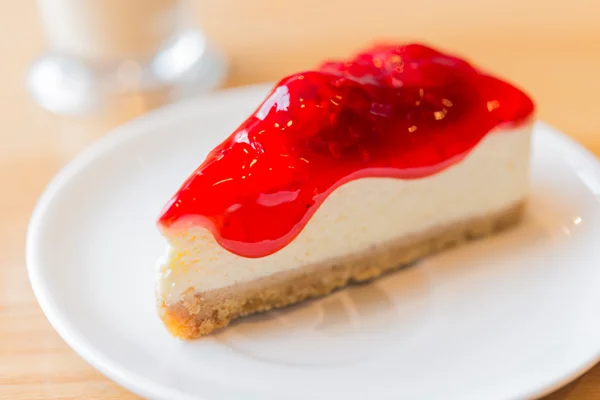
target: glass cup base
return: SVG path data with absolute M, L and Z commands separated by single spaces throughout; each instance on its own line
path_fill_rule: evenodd
M 27 87 L 34 100 L 42 107 L 54 113 L 68 115 L 84 114 L 99 110 L 104 107 L 109 99 L 134 93 L 141 93 L 159 90 L 170 90 L 172 100 L 215 89 L 224 81 L 227 70 L 226 61 L 220 53 L 209 47 L 202 33 L 196 30 L 189 30 L 178 35 L 170 40 L 156 53 L 144 61 L 132 60 L 124 60 L 116 62 L 90 63 L 71 56 L 64 55 L 54 52 L 48 52 L 31 66 L 27 78 Z

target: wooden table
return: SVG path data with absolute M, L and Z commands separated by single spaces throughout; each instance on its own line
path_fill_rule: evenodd
M 537 99 L 540 117 L 571 135 L 600 155 L 600 4 L 595 0 L 571 0 L 564 2 L 505 0 L 501 2 L 424 0 L 414 1 L 375 0 L 368 1 L 314 0 L 198 0 L 194 10 L 209 36 L 227 52 L 232 64 L 229 86 L 272 79 L 299 68 L 307 68 L 329 56 L 343 56 L 377 38 L 415 39 L 429 42 L 464 55 L 494 72 L 519 83 Z M 105 378 L 76 355 L 52 329 L 36 303 L 26 277 L 24 247 L 27 222 L 37 198 L 51 177 L 83 146 L 102 135 L 110 128 L 159 104 L 161 99 L 134 97 L 119 102 L 102 114 L 73 118 L 54 116 L 38 108 L 26 94 L 24 87 L 26 68 L 43 49 L 43 39 L 33 1 L 5 1 L 0 16 L 0 117 L 0 293 L 0 399 L 132 399 L 136 397 Z M 600 365 L 579 379 L 545 399 L 600 399 Z

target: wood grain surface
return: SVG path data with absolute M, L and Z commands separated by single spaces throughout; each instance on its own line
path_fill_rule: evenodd
M 193 12 L 211 39 L 225 51 L 232 63 L 228 86 L 276 79 L 294 70 L 311 67 L 324 58 L 344 56 L 376 39 L 420 40 L 459 53 L 492 71 L 519 84 L 535 97 L 541 118 L 575 138 L 597 154 L 600 150 L 600 3 L 594 0 L 575 0 L 556 2 L 539 0 L 467 1 L 420 0 L 416 1 L 374 0 L 367 1 L 315 0 L 198 0 L 193 2 Z M 59 117 L 43 111 L 33 103 L 26 93 L 24 81 L 28 66 L 44 49 L 44 40 L 33 0 L 14 1 L 2 0 L 0 9 L 0 187 L 0 399 L 134 399 L 138 398 L 102 376 L 72 351 L 51 328 L 34 298 L 26 276 L 24 248 L 27 223 L 38 196 L 51 178 L 75 153 L 113 127 L 162 104 L 161 96 L 134 96 L 116 101 L 105 112 L 83 117 Z M 551 400 L 600 399 L 600 365 L 582 377 L 545 398 Z

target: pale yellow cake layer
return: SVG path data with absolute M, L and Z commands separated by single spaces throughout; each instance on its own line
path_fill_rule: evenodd
M 323 203 L 297 237 L 287 246 L 273 254 L 262 258 L 243 258 L 224 250 L 208 231 L 198 226 L 192 218 L 182 220 L 162 232 L 169 242 L 167 254 L 158 264 L 157 294 L 160 302 L 169 305 L 178 304 L 187 291 L 202 292 L 214 290 L 240 283 L 252 281 L 310 265 L 318 265 L 331 260 L 368 252 L 371 247 L 395 241 L 403 241 L 405 237 L 424 234 L 440 226 L 447 226 L 480 216 L 493 214 L 513 205 L 525 198 L 528 190 L 531 127 L 526 125 L 515 129 L 497 130 L 487 135 L 464 159 L 443 171 L 428 177 L 409 180 L 390 178 L 364 178 L 349 182 L 336 189 Z
M 421 234 L 381 243 L 363 252 L 281 272 L 252 281 L 239 283 L 223 288 L 202 292 L 191 289 L 183 295 L 182 300 L 170 306 L 159 300 L 159 313 L 167 328 L 174 336 L 184 339 L 193 339 L 225 326 L 232 320 L 238 317 L 295 303 L 310 298 L 325 295 L 350 283 L 363 281 L 375 278 L 386 272 L 394 270 L 425 256 L 469 240 L 489 235 L 514 225 L 521 219 L 525 202 L 517 202 L 503 210 L 451 224 L 437 227 Z

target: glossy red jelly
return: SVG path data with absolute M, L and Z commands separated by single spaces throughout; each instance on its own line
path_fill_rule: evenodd
M 465 61 L 418 44 L 399 46 L 378 46 L 343 62 L 327 62 L 318 69 L 295 74 L 281 80 L 262 104 L 233 134 L 212 151 L 166 206 L 159 221 L 160 226 L 167 227 L 184 217 L 192 216 L 213 234 L 218 243 L 231 252 L 246 257 L 263 257 L 284 247 L 299 233 L 326 197 L 341 184 L 361 177 L 390 177 L 414 179 L 432 175 L 461 160 L 489 132 L 500 125 L 525 123 L 532 115 L 535 107 L 526 94 L 507 83 L 480 72 Z

